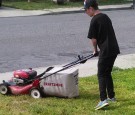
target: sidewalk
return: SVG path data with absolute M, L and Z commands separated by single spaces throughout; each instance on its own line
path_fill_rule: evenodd
M 81 8 L 83 7 L 69 8 L 64 8 L 52 9 L 36 10 L 25 10 L 10 8 L 5 7 L 1 7 L 0 10 L 0 17 L 11 17 L 24 16 L 28 16 L 43 15 L 49 15 L 56 14 L 75 13 L 83 12 L 85 11 Z M 130 3 L 130 4 L 116 5 L 115 5 L 99 6 L 99 9 L 104 10 L 114 10 L 118 9 L 116 10 L 120 9 L 118 10 L 127 9 L 132 9 L 132 5 L 134 4 Z
M 79 77 L 87 77 L 93 75 L 95 75 L 97 72 L 97 60 L 98 62 L 97 57 L 95 60 L 94 58 L 89 60 L 84 64 L 77 65 L 74 67 L 72 68 L 79 69 Z M 135 54 L 129 54 L 127 55 L 119 55 L 116 60 L 114 66 L 115 66 L 122 69 L 126 69 L 135 67 Z M 5 73 L 0 73 L 0 82 L 1 84 L 2 80 L 6 80 L 6 81 L 12 78 L 10 77 L 13 77 L 13 72 L 9 72 Z M 33 70 L 36 70 L 38 74 L 39 74 L 45 71 L 47 67 L 42 67 L 38 68 L 33 68 Z M 23 68 L 26 69 L 28 68 Z

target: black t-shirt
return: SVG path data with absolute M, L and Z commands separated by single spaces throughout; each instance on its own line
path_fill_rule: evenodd
M 95 38 L 97 40 L 97 44 L 100 50 L 100 52 L 99 57 L 102 58 L 110 57 L 116 55 L 120 53 L 119 47 L 116 39 L 115 33 L 113 28 L 112 23 L 110 19 L 106 14 L 100 13 L 96 15 L 92 18 L 90 25 L 90 26 L 88 34 L 88 38 L 90 39 Z

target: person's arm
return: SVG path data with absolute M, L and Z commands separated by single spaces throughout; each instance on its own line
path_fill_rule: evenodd
M 99 52 L 98 51 L 97 44 L 97 40 L 94 38 L 91 39 L 91 40 L 94 50 L 93 51 L 93 55 L 97 56 Z

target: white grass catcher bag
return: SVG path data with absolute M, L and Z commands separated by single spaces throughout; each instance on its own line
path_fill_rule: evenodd
M 46 95 L 52 96 L 65 97 L 71 98 L 79 96 L 78 85 L 78 69 L 72 68 L 68 69 L 67 69 L 59 72 L 48 77 L 41 80 L 40 87 L 44 88 L 43 89 L 43 93 Z M 53 69 L 46 73 L 46 75 L 53 73 L 63 68 L 61 67 L 54 67 Z

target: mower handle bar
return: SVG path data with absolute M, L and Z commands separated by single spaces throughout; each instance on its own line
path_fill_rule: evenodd
M 63 68 L 55 72 L 45 76 L 39 79 L 41 80 L 50 76 L 59 72 L 67 69 L 71 67 L 80 63 L 84 61 L 92 58 L 96 56 L 92 54 L 90 54 L 90 55 L 79 59 L 79 60 L 72 62 L 71 63 L 64 66 L 63 67 Z
M 59 72 L 67 69 L 82 62 L 84 61 L 88 61 L 87 60 L 92 58 L 96 56 L 92 54 L 91 54 L 85 57 L 82 57 L 81 59 L 80 54 L 78 57 L 79 59 L 64 66 L 63 67 L 63 68 L 55 72 L 50 74 L 43 77 L 42 76 L 47 72 L 54 68 L 55 67 L 49 67 L 46 69 L 47 70 L 37 76 L 33 79 L 32 79 L 25 83 L 27 83 L 37 79 L 41 80 L 50 76 Z
M 91 54 L 85 57 L 82 56 L 82 58 L 79 54 L 78 56 L 78 60 L 75 61 L 63 66 L 64 67 L 66 67 L 70 65 L 75 64 L 78 62 L 80 62 L 80 63 L 84 61 L 86 61 L 91 58 L 95 56 L 92 54 Z

